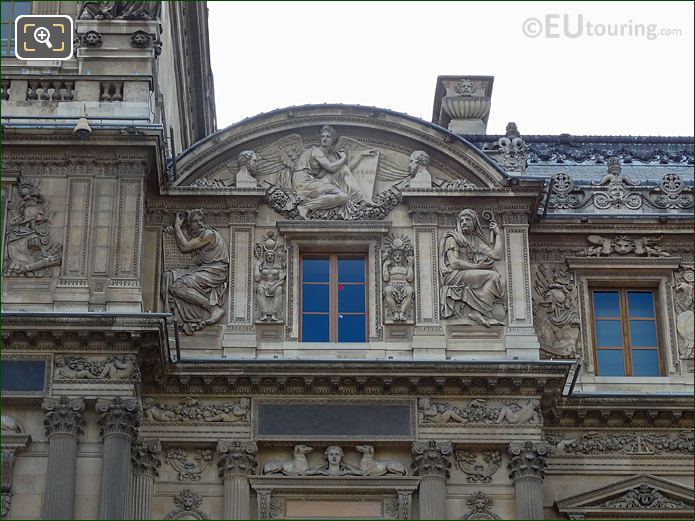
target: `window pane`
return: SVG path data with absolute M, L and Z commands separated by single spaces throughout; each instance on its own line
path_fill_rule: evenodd
M 302 289 L 302 312 L 320 312 L 329 313 L 329 284 L 303 284 Z
M 623 353 L 622 350 L 597 350 L 598 366 L 598 376 L 625 376 L 623 357 Z
M 657 345 L 655 322 L 648 320 L 630 320 L 630 342 L 633 347 L 656 347 Z
M 0 6 L 1 10 L 0 12 L 1 14 L 1 18 L 3 22 L 7 22 L 9 20 L 10 14 L 10 1 L 2 1 Z
M 658 362 L 658 354 L 656 350 L 650 350 L 638 349 L 632 351 L 633 372 L 633 376 L 660 376 L 660 372 Z
M 316 342 L 323 341 L 328 342 L 330 339 L 329 326 L 329 315 L 310 315 L 304 314 L 302 317 L 302 342 Z
M 338 258 L 338 282 L 365 282 L 365 258 Z
M 311 259 L 304 258 L 302 265 L 302 276 L 304 282 L 329 282 L 329 258 Z
M 338 311 L 342 313 L 347 312 L 352 312 L 363 313 L 366 311 L 365 306 L 365 285 L 338 284 Z
M 619 292 L 593 291 L 594 301 L 594 312 L 596 317 L 616 317 L 620 316 L 619 296 Z
M 595 320 L 596 334 L 596 347 L 622 347 L 621 321 L 617 320 Z
M 653 294 L 650 292 L 635 292 L 631 291 L 627 293 L 628 303 L 628 312 L 630 317 L 654 317 Z
M 366 342 L 366 315 L 348 315 L 338 314 L 338 342 Z

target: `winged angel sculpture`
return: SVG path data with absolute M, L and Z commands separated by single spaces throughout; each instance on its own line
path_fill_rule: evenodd
M 401 188 L 408 180 L 408 172 L 399 168 L 387 158 L 380 158 L 380 152 L 354 139 L 343 136 L 339 138 L 334 128 L 327 125 L 321 128 L 319 145 L 306 145 L 301 135 L 291 134 L 277 141 L 264 151 L 258 168 L 257 177 L 276 175 L 276 180 L 274 184 L 267 181 L 266 201 L 269 206 L 288 218 L 342 220 L 383 219 L 401 200 Z M 401 181 L 380 193 L 374 193 L 376 178 L 387 181 Z

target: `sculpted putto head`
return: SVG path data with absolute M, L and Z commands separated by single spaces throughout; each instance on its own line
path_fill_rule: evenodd
M 424 151 L 420 150 L 416 150 L 410 155 L 408 168 L 410 173 L 412 174 L 416 173 L 419 167 L 425 167 L 429 166 L 430 162 L 430 156 Z
M 246 165 L 248 172 L 254 172 L 257 170 L 259 161 L 256 152 L 252 150 L 245 150 L 240 153 L 238 157 L 238 161 L 240 165 Z

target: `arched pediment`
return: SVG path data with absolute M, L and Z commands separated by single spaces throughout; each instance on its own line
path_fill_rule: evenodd
M 336 154 L 338 148 L 345 150 L 349 163 L 360 155 L 364 158 L 356 170 L 364 191 L 373 190 L 373 195 L 382 194 L 395 186 L 399 189 L 430 188 L 409 182 L 413 176 L 409 166 L 412 152 L 425 151 L 429 160 L 427 166 L 432 179 L 431 189 L 473 188 L 490 189 L 506 186 L 508 178 L 499 166 L 471 143 L 441 127 L 414 117 L 382 109 L 345 105 L 313 105 L 283 109 L 253 117 L 208 136 L 177 156 L 175 166 L 176 178 L 168 187 L 169 192 L 198 192 L 206 194 L 234 191 L 267 191 L 269 187 L 283 183 L 283 177 L 291 176 L 301 151 L 320 146 L 320 131 L 324 125 L 331 125 L 337 133 Z M 239 154 L 247 150 L 256 152 L 258 161 L 250 183 L 244 183 L 239 175 Z

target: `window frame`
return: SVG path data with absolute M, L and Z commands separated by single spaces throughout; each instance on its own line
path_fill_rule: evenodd
M 0 18 L 0 24 L 8 26 L 8 36 L 6 46 L 4 41 L 0 41 L 0 57 L 5 58 L 15 58 L 15 42 L 16 36 L 14 33 L 15 20 L 18 16 L 30 14 L 33 14 L 33 7 L 34 2 L 31 0 L 20 0 L 20 3 L 25 3 L 29 4 L 29 11 L 21 13 L 20 15 L 15 14 L 16 0 L 6 0 L 1 3 L 5 3 L 9 5 L 9 19 Z
M 593 349 L 594 372 L 597 377 L 612 378 L 622 378 L 627 377 L 648 378 L 661 377 L 665 376 L 663 353 L 662 354 L 663 344 L 661 328 L 661 311 L 659 305 L 659 288 L 652 285 L 642 285 L 638 284 L 627 286 L 623 284 L 605 284 L 598 285 L 589 285 L 589 304 L 591 324 L 591 330 Z M 630 340 L 630 320 L 652 320 L 655 324 L 656 348 L 658 363 L 658 375 L 633 375 L 632 350 L 648 350 L 653 351 L 655 347 L 633 346 Z M 621 331 L 622 347 L 599 347 L 597 343 L 597 329 L 596 325 L 598 320 L 621 320 Z M 594 305 L 594 292 L 617 292 L 620 311 L 620 317 L 596 317 Z M 632 291 L 637 292 L 648 292 L 652 295 L 653 313 L 653 318 L 641 317 L 630 317 L 629 312 L 627 294 Z M 622 351 L 624 375 L 601 375 L 598 359 L 598 349 Z
M 326 342 L 331 343 L 354 343 L 365 344 L 369 343 L 369 275 L 368 270 L 369 254 L 360 252 L 308 252 L 299 254 L 299 268 L 298 315 L 299 319 L 298 330 L 298 339 L 300 343 Z M 304 277 L 304 259 L 325 259 L 329 260 L 329 341 L 303 341 L 303 319 L 305 314 L 327 314 L 322 312 L 304 312 L 303 307 Z M 338 324 L 339 317 L 338 306 L 338 288 L 339 284 L 359 285 L 364 286 L 364 313 L 346 312 L 341 314 L 364 315 L 364 341 L 348 342 L 340 342 L 338 338 L 339 333 Z M 338 282 L 338 262 L 339 258 L 358 258 L 364 261 L 364 282 Z M 306 284 L 326 284 L 317 282 L 309 282 Z

